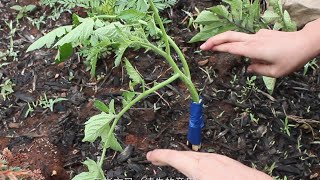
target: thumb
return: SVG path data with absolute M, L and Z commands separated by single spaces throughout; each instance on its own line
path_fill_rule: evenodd
M 248 72 L 253 73 L 259 74 L 264 76 L 273 77 L 279 77 L 279 73 L 275 71 L 274 66 L 269 64 L 264 64 L 256 63 L 254 64 L 250 64 L 252 65 L 248 66 Z

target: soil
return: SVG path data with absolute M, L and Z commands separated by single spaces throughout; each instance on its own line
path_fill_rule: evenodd
M 279 80 L 272 96 L 267 94 L 261 77 L 257 77 L 254 87 L 249 87 L 246 80 L 253 75 L 246 73 L 246 62 L 244 58 L 224 53 L 199 52 L 199 43 L 192 44 L 186 43 L 198 30 L 191 28 L 187 28 L 186 15 L 182 10 L 196 13 L 195 7 L 201 10 L 219 3 L 215 1 L 180 0 L 171 10 L 165 11 L 162 15 L 172 20 L 168 26 L 168 32 L 183 50 L 190 65 L 193 80 L 205 103 L 205 124 L 201 152 L 219 153 L 225 155 L 277 177 L 292 179 L 320 179 L 320 67 L 303 75 L 303 69 Z M 39 31 L 26 17 L 34 19 L 44 15 L 48 16 L 51 11 L 48 7 L 40 6 L 37 0 L 20 1 L 2 0 L 0 4 L 0 12 L 2 16 L 0 23 L 0 51 L 4 52 L 8 47 L 10 30 L 5 22 L 15 21 L 17 12 L 9 8 L 17 4 L 21 5 L 34 4 L 38 8 L 19 20 L 19 26 L 15 23 L 17 30 L 14 35 L 14 50 L 18 52 L 17 62 L 9 57 L 7 61 L 0 61 L 9 64 L 0 68 L 0 85 L 10 78 L 15 85 L 14 92 L 5 99 L 0 98 L 0 149 L 9 148 L 16 157 L 24 156 L 11 165 L 34 170 L 39 168 L 45 179 L 70 179 L 75 175 L 86 170 L 82 163 L 86 158 L 96 159 L 100 157 L 101 149 L 98 143 L 82 143 L 85 120 L 100 112 L 92 106 L 95 98 L 108 103 L 113 97 L 119 106 L 121 102 L 120 95 L 121 89 L 128 86 L 128 77 L 122 74 L 122 68 L 112 69 L 112 57 L 100 60 L 96 74 L 105 75 L 102 79 L 90 79 L 90 73 L 86 71 L 82 59 L 75 55 L 69 60 L 58 65 L 54 63 L 55 51 L 46 49 L 25 53 L 28 46 L 36 39 L 59 25 L 71 23 L 71 14 L 63 13 L 57 22 L 46 18 Z M 117 137 L 126 151 L 126 156 L 108 150 L 104 168 L 108 178 L 127 178 L 140 179 L 144 177 L 161 178 L 173 178 L 186 177 L 170 167 L 157 167 L 150 164 L 145 157 L 147 151 L 159 148 L 165 148 L 181 150 L 191 150 L 185 145 L 189 118 L 188 111 L 190 98 L 185 86 L 181 81 L 176 81 L 169 86 L 160 90 L 137 104 L 122 118 L 116 128 Z M 169 66 L 155 54 L 139 52 L 128 52 L 129 58 L 149 83 L 155 80 L 161 75 L 160 79 L 170 76 Z M 25 118 L 29 103 L 39 100 L 45 94 L 48 98 L 63 97 L 69 99 L 55 104 L 53 112 L 47 109 L 37 108 Z M 290 136 L 283 130 L 285 117 L 290 125 Z M 155 112 L 154 105 L 161 109 Z M 83 13 L 81 9 L 75 9 Z

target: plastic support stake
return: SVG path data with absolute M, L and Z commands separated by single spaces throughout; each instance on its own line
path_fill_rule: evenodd
M 188 139 L 188 143 L 190 143 L 192 145 L 196 145 L 200 146 L 201 144 L 201 131 L 204 126 L 203 113 L 203 103 L 202 98 L 200 98 L 200 102 L 196 103 L 197 102 L 191 102 L 190 105 L 190 118 L 189 122 Z

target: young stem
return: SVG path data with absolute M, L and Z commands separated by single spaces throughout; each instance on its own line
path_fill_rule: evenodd
M 107 139 L 105 143 L 104 142 L 103 151 L 101 157 L 101 158 L 99 161 L 99 165 L 101 168 L 105 157 L 106 152 L 108 143 L 112 133 L 114 132 L 114 129 L 116 125 L 119 120 L 123 115 L 126 111 L 128 111 L 131 107 L 132 106 L 142 99 L 146 97 L 148 95 L 162 88 L 171 83 L 180 77 L 180 75 L 178 74 L 176 74 L 174 75 L 168 79 L 158 84 L 150 89 L 149 89 L 138 96 L 133 100 L 126 105 L 120 112 L 116 117 L 113 123 L 107 136 Z
M 166 32 L 163 24 L 161 19 L 159 15 L 158 9 L 155 6 L 153 2 L 153 0 L 148 0 L 152 10 L 153 10 L 155 17 L 155 19 L 159 25 L 162 33 L 162 36 L 164 40 L 166 47 L 166 53 L 170 55 L 170 46 L 168 40 L 168 36 Z
M 180 49 L 172 39 L 173 38 L 168 37 L 169 42 L 174 49 L 178 55 L 183 65 L 183 68 L 185 69 L 183 69 L 186 76 L 190 78 L 191 78 L 189 67 L 185 58 L 183 54 Z
M 143 46 L 151 49 L 158 54 L 164 57 L 170 65 L 175 73 L 179 74 L 180 76 L 180 78 L 186 85 L 193 101 L 195 102 L 199 102 L 200 100 L 198 93 L 192 82 L 190 77 L 186 76 L 179 68 L 170 55 L 163 51 L 159 48 L 150 43 L 139 43 Z M 189 69 L 188 67 L 187 69 Z

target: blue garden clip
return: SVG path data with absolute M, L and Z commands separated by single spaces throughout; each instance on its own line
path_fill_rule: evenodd
M 203 126 L 204 128 L 203 111 L 203 102 L 202 98 L 200 98 L 200 102 L 196 103 L 197 102 L 191 102 L 190 105 L 190 116 L 188 134 L 188 142 L 189 146 L 190 144 L 192 145 L 192 149 L 196 151 L 200 148 L 201 142 L 201 133 Z

